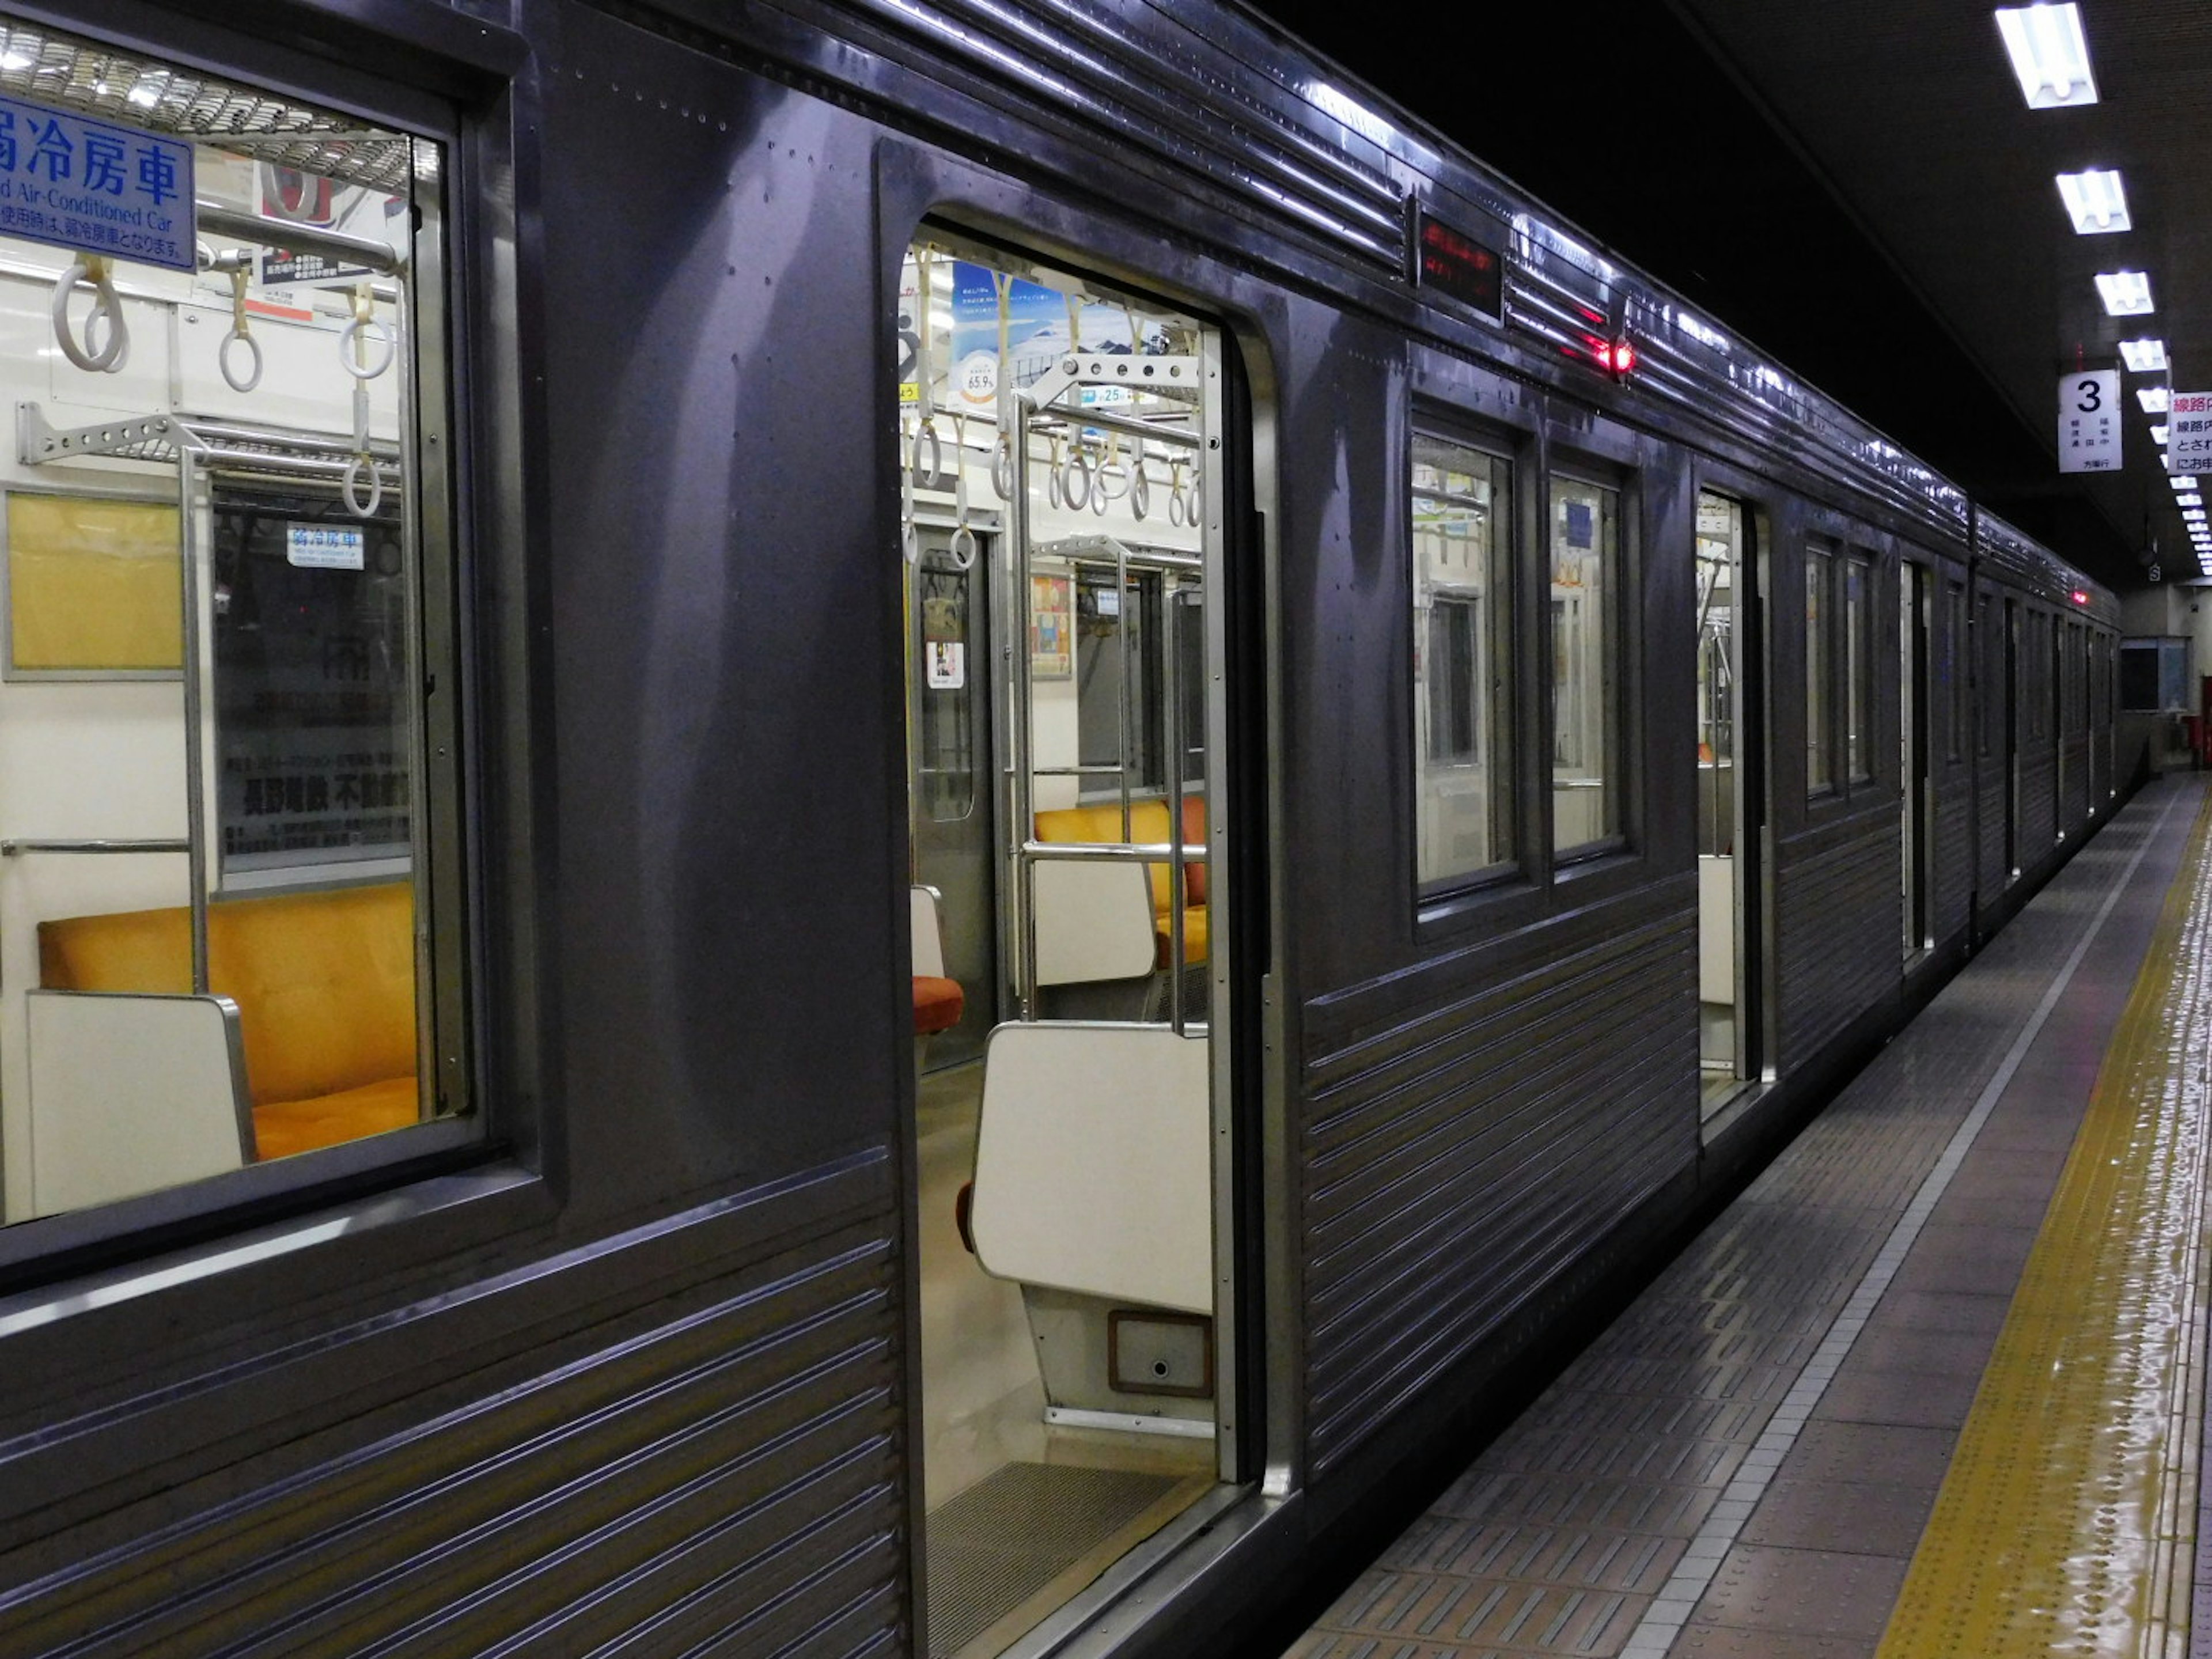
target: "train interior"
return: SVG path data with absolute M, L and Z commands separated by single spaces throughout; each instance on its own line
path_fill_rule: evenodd
M 1750 516 L 1744 504 L 1715 492 L 1698 495 L 1695 545 L 1697 615 L 1697 850 L 1702 1116 L 1709 1121 L 1747 1083 L 1757 1078 L 1757 1041 L 1751 1006 L 1757 978 L 1756 930 L 1748 925 L 1758 884 L 1756 837 L 1745 833 L 1752 757 L 1758 751 L 1745 723 L 1759 711 L 1747 679 L 1757 654 L 1743 649 L 1743 631 L 1750 623 Z
M 404 438 L 413 389 L 407 270 L 418 214 L 435 218 L 436 146 L 177 68 L 11 21 L 1 29 L 0 377 L 15 436 L 0 461 L 6 617 L 0 652 L 0 1151 L 7 1223 L 53 1215 L 406 1127 L 427 1115 L 419 1080 L 412 585 L 416 532 Z
M 1219 562 L 1218 334 L 1193 319 L 1058 270 L 934 234 L 907 251 L 899 295 L 901 557 L 906 627 L 921 1302 L 927 1648 L 937 1659 L 982 1659 L 1021 1638 L 1216 1486 L 1231 1456 L 1216 1410 L 1228 1344 L 1218 1331 L 1224 1043 L 1209 1012 L 1225 1005 L 1222 844 L 1216 802 L 1220 643 L 1208 605 Z

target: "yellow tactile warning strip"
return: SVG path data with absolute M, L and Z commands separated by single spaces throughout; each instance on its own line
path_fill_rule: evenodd
M 2197 1347 L 2206 1279 L 2205 1180 L 2212 1027 L 2212 801 L 2207 801 L 2118 1029 L 1881 1644 L 1878 1659 L 2101 1654 L 2179 1659 L 2187 1647 L 2202 1388 Z

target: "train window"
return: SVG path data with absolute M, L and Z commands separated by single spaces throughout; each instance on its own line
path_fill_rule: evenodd
M 1553 848 L 1560 854 L 1597 845 L 1621 832 L 1621 806 L 1619 775 L 1619 491 L 1573 478 L 1553 476 L 1550 488 L 1550 580 Z
M 1979 711 L 1978 753 L 1983 759 L 1990 757 L 2002 725 L 2004 697 L 2001 654 L 2002 646 L 1994 597 L 1985 593 L 1979 598 L 1974 648 L 1981 653 L 1978 659 L 1978 685 L 1983 694 L 1976 703 Z
M 1413 437 L 1411 478 L 1417 880 L 1424 896 L 1470 876 L 1503 865 L 1513 858 L 1513 812 L 1510 465 L 1507 459 L 1418 431 Z
M 1954 582 L 1948 584 L 1945 611 L 1946 671 L 1948 681 L 1948 715 L 1947 725 L 1947 759 L 1953 763 L 1961 761 L 1966 745 L 1968 714 L 1970 708 L 1967 607 L 1964 584 Z
M 1805 700 L 1807 787 L 1808 796 L 1824 793 L 1835 787 L 1832 741 L 1832 661 L 1830 638 L 1835 560 L 1832 547 L 1808 542 L 1805 560 Z
M 417 1127 L 461 1106 L 458 968 L 452 932 L 430 926 L 429 893 L 457 868 L 450 664 L 451 605 L 451 513 L 416 460 L 444 420 L 445 287 L 415 270 L 442 271 L 441 143 L 159 58 L 12 21 L 0 26 L 0 373 L 18 428 L 4 464 L 7 674 L 0 679 L 0 790 L 9 878 L 0 884 L 0 1219 L 27 1223 L 210 1177 L 234 1177 L 210 1202 L 270 1189 L 248 1167 Z M 324 1156 L 305 1168 L 325 1175 L 368 1160 Z M 424 1149 L 418 1133 L 388 1146 L 394 1157 Z
M 1873 567 L 1869 559 L 1854 555 L 1846 561 L 1844 604 L 1846 690 L 1845 708 L 1845 758 L 1848 781 L 1856 784 L 1872 780 L 1875 747 L 1873 730 L 1874 686 Z

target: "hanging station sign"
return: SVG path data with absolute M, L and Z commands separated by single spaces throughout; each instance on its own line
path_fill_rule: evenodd
M 2171 397 L 2166 422 L 2168 428 L 2167 463 L 2170 471 L 2190 474 L 2212 470 L 2212 392 L 2173 392 Z
M 2060 377 L 2058 397 L 2058 452 L 2061 473 L 2118 471 L 2122 464 L 2122 429 L 2119 371 L 2114 369 L 2078 372 Z
M 90 254 L 189 270 L 196 269 L 193 152 L 191 143 L 0 95 L 0 232 Z

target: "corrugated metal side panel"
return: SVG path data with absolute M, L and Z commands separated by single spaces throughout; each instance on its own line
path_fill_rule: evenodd
M 2091 798 L 2092 738 L 2087 730 L 2067 738 L 2064 743 L 2063 771 L 2065 782 L 2063 821 L 2070 839 L 2078 839 L 2087 826 Z
M 1938 940 L 1947 939 L 1969 922 L 1974 884 L 1976 848 L 1973 835 L 1972 789 L 1969 778 L 1962 770 L 1956 783 L 1938 790 L 1935 812 L 1934 884 L 1934 933 Z
M 1778 976 L 1781 1005 L 1782 1058 L 1785 1066 L 1802 1061 L 1848 1023 L 1894 988 L 1901 975 L 1900 824 L 1895 811 L 1882 809 L 1793 838 L 1780 848 L 1778 859 Z
M 283 1453 L 283 1472 L 224 1471 L 211 1502 L 131 1538 L 126 1517 L 105 1517 L 82 1550 L 58 1537 L 0 1565 L 0 1617 L 11 1653 L 199 1655 L 308 1651 L 375 1655 L 589 1651 L 617 1641 L 672 1653 L 712 1639 L 753 1654 L 859 1654 L 893 1640 L 902 1620 L 896 1294 L 893 1244 L 873 1226 L 848 1229 L 568 1338 L 528 1363 L 441 1389 L 441 1410 L 338 1449 Z
M 2056 841 L 2056 794 L 2057 772 L 2055 747 L 2047 737 L 2023 745 L 2021 753 L 2020 822 L 2015 838 L 2015 849 L 2021 869 L 2031 870 L 2052 849 Z
M 1697 1053 L 1694 915 L 1681 904 L 1687 884 L 1668 884 L 1663 910 L 1624 924 L 1559 962 L 1543 965 L 1540 951 L 1457 996 L 1441 971 L 1359 988 L 1309 1005 L 1304 1123 L 1309 1452 L 1319 1476 L 1441 1370 L 1466 1357 L 1488 1331 L 1695 1156 Z
M 2006 822 L 2009 790 L 2002 757 L 1989 757 L 1982 761 L 1984 769 L 1980 787 L 1980 872 L 1979 891 L 1984 901 L 1993 899 L 2008 885 L 2010 872 L 2006 861 Z

